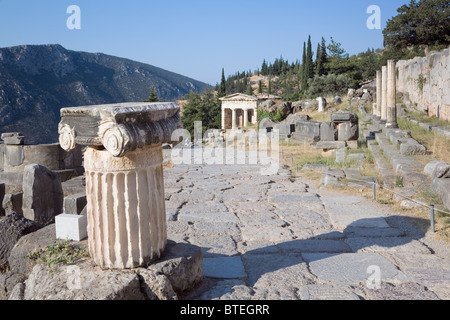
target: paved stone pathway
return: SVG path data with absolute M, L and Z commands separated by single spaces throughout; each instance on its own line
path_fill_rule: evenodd
M 450 262 L 449 245 L 441 243 L 422 229 L 429 221 L 393 214 L 387 207 L 357 195 L 340 194 L 335 190 L 317 190 L 301 178 L 291 180 L 288 170 L 280 169 L 277 175 L 262 176 L 258 165 L 192 165 L 178 165 L 165 171 L 165 188 L 169 239 L 179 242 L 187 242 L 201 247 L 204 258 L 204 280 L 202 285 L 187 298 L 205 300 L 218 299 L 247 300 L 284 299 L 450 299 Z

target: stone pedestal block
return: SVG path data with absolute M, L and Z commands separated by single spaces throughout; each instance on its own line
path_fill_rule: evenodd
M 89 249 L 94 262 L 102 268 L 133 268 L 146 265 L 160 257 L 166 245 L 167 238 L 163 173 L 162 163 L 163 158 L 161 145 L 155 145 L 129 152 L 126 156 L 119 158 L 113 157 L 108 151 L 89 148 L 85 154 L 86 184 L 87 189 Z
M 87 238 L 87 217 L 85 216 L 65 214 L 62 214 L 55 217 L 56 239 L 75 241 L 81 241 Z
M 64 198 L 64 213 L 68 214 L 77 215 L 81 214 L 81 213 L 87 204 L 87 201 L 86 194 L 74 194 L 76 195 L 71 195 Z
M 318 97 L 316 100 L 318 101 L 318 112 L 325 112 L 327 105 L 326 99 L 322 97 Z
M 3 140 L 6 145 L 23 145 L 24 143 L 24 137 L 22 133 L 16 132 L 18 133 L 4 133 L 1 135 L 1 139 Z

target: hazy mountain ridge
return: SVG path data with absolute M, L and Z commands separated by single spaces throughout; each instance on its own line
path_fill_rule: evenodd
M 206 84 L 172 72 L 143 63 L 99 53 L 90 53 L 67 50 L 59 45 L 33 45 L 4 48 L 0 48 L 0 132 L 10 132 L 19 131 L 25 133 L 26 143 L 45 143 L 57 141 L 57 125 L 60 120 L 59 108 L 85 105 L 143 101 L 149 97 L 153 85 L 159 98 L 166 100 L 174 100 L 191 91 L 200 92 L 205 88 Z

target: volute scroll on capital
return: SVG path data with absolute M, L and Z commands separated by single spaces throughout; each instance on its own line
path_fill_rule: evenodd
M 166 103 L 126 103 L 65 108 L 61 109 L 61 121 L 59 125 L 59 140 L 62 148 L 67 151 L 74 149 L 77 145 L 105 148 L 115 157 L 124 157 L 128 152 L 151 145 L 166 143 L 171 143 L 172 132 L 181 127 L 180 107 L 175 103 L 170 102 Z

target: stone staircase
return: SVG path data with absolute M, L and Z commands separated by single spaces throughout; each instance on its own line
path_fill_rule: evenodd
M 421 186 L 425 183 L 430 183 L 428 176 L 423 173 L 423 166 L 407 153 L 411 150 L 415 152 L 423 153 L 426 149 L 418 143 L 413 138 L 408 138 L 404 131 L 399 129 L 388 129 L 384 127 L 376 117 L 369 116 L 372 121 L 372 125 L 368 125 L 368 129 L 363 132 L 366 136 L 370 136 L 370 133 L 374 133 L 375 140 L 368 140 L 368 147 L 373 154 L 375 165 L 383 179 L 384 183 L 387 187 L 393 187 L 397 184 L 401 183 L 403 187 L 410 187 L 415 188 Z

